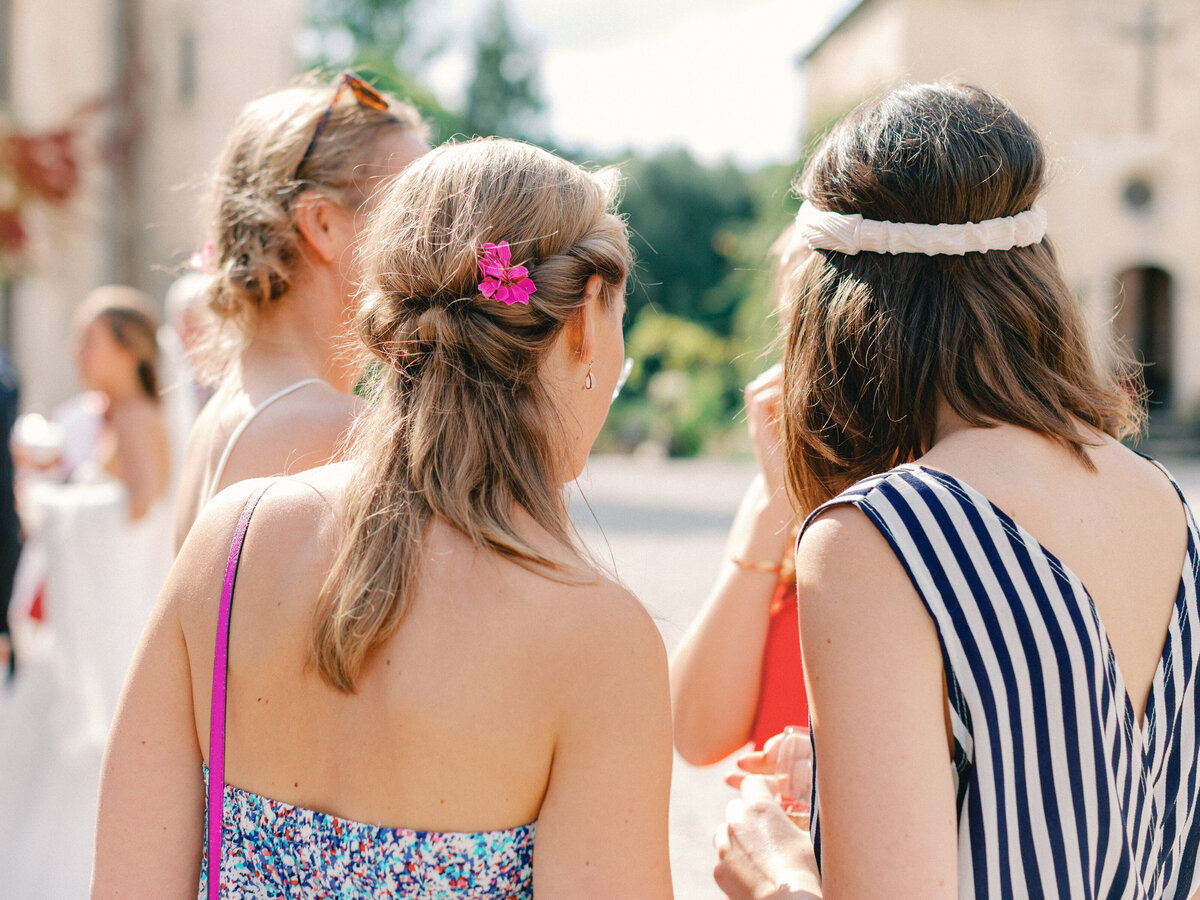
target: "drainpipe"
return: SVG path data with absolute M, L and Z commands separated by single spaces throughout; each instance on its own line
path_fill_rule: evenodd
M 113 0 L 113 66 L 111 79 L 113 95 L 105 151 L 111 168 L 110 185 L 105 230 L 104 281 L 139 286 L 144 280 L 140 265 L 141 255 L 139 245 L 143 237 L 139 222 L 139 176 L 142 138 L 141 105 L 140 0 Z

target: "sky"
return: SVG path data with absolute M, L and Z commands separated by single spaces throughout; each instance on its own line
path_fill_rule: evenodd
M 520 34 L 538 50 L 543 92 L 548 102 L 546 129 L 560 148 L 590 148 L 604 154 L 630 148 L 648 152 L 682 144 L 708 163 L 730 157 L 746 166 L 795 159 L 799 150 L 803 116 L 803 80 L 795 60 L 849 0 L 507 0 Z M 428 0 L 431 25 L 448 33 L 447 50 L 424 76 L 430 87 L 451 106 L 458 103 L 470 68 L 471 33 L 488 0 Z

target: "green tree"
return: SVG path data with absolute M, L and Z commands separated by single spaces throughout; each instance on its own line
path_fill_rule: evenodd
M 417 27 L 428 0 L 311 0 L 310 24 L 318 33 L 325 34 L 337 30 L 345 31 L 353 42 L 354 58 L 373 57 L 379 63 L 381 57 L 398 72 L 411 76 L 422 71 L 444 48 L 444 40 L 437 35 L 427 35 Z
M 382 89 L 412 102 L 430 124 L 435 143 L 467 129 L 463 117 L 443 104 L 421 81 L 420 74 L 444 50 L 445 41 L 441 36 L 427 33 L 418 27 L 428 0 L 312 0 L 309 26 L 318 37 L 322 49 L 316 56 L 305 61 L 307 65 L 331 67 L 347 64 Z M 342 34 L 351 42 L 349 59 L 331 60 L 323 56 L 330 35 Z
M 673 149 L 647 159 L 634 159 L 622 167 L 627 180 L 621 208 L 629 218 L 637 264 L 636 279 L 628 298 L 631 320 L 646 307 L 695 321 L 724 336 L 731 333 L 740 295 L 723 284 L 730 271 L 731 235 L 753 217 L 754 204 L 745 173 L 729 162 L 711 168 L 700 164 L 684 149 Z
M 529 136 L 537 116 L 544 111 L 546 105 L 541 92 L 537 55 L 533 47 L 516 33 L 505 0 L 494 0 L 476 31 L 473 64 L 473 75 L 467 88 L 464 114 L 469 130 L 476 134 L 523 138 Z

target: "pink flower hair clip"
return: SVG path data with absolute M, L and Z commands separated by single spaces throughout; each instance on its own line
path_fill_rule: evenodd
M 510 306 L 516 303 L 529 304 L 529 295 L 537 291 L 535 283 L 529 276 L 526 266 L 511 265 L 510 245 L 502 240 L 499 244 L 487 243 L 482 245 L 483 255 L 478 264 L 485 277 L 478 285 L 479 291 L 486 297 Z

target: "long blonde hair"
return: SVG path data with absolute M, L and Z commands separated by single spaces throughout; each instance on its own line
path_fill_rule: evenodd
M 588 278 L 597 273 L 604 283 L 603 302 L 612 303 L 630 268 L 630 251 L 624 222 L 613 214 L 618 181 L 610 170 L 594 174 L 542 150 L 515 141 L 487 139 L 440 147 L 408 167 L 381 199 L 361 246 L 365 282 L 357 314 L 358 335 L 377 361 L 371 404 L 352 431 L 349 454 L 360 462 L 345 497 L 343 534 L 314 625 L 313 654 L 320 674 L 335 688 L 351 693 L 368 652 L 393 633 L 406 615 L 416 583 L 422 535 L 432 516 L 439 517 L 482 547 L 553 578 L 561 565 L 532 545 L 516 525 L 519 509 L 566 546 L 574 545 L 562 500 L 563 430 L 542 375 L 541 365 L 569 319 L 580 309 Z M 478 259 L 483 243 L 510 243 L 513 263 L 526 265 L 537 287 L 528 304 L 507 305 L 480 295 Z

